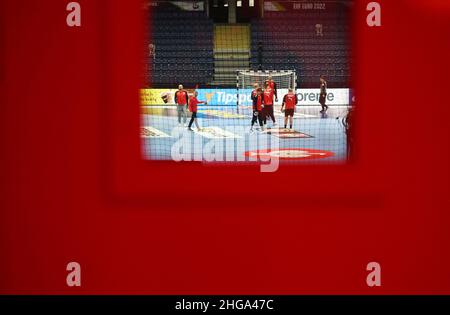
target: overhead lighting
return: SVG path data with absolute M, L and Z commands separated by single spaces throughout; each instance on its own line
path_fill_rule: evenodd
M 254 0 L 249 0 L 249 5 L 250 7 L 254 7 Z

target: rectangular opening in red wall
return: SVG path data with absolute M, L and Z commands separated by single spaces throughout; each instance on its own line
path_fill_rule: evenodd
M 356 58 L 363 48 L 355 45 L 357 33 L 352 26 L 357 8 L 351 1 L 326 2 L 326 6 L 299 6 L 292 2 L 281 2 L 287 10 L 279 11 L 266 4 L 260 15 L 248 16 L 243 11 L 236 15 L 235 23 L 216 22 L 213 7 L 207 2 L 136 1 L 126 5 L 114 2 L 109 5 L 106 32 L 107 69 L 108 111 L 111 115 L 107 130 L 110 144 L 107 156 L 112 163 L 106 164 L 108 186 L 117 194 L 163 204 L 175 196 L 191 200 L 200 198 L 232 206 L 235 198 L 252 205 L 255 196 L 265 191 L 275 194 L 294 194 L 302 198 L 305 205 L 314 205 L 316 196 L 322 203 L 353 202 L 366 198 L 353 198 L 355 194 L 372 198 L 379 196 L 381 184 L 379 168 L 383 162 L 370 155 L 371 149 L 365 150 L 361 143 L 377 144 L 381 129 L 375 135 L 369 124 L 360 124 L 370 113 L 363 108 L 354 111 L 353 90 L 360 90 L 353 79 L 362 73 L 355 70 Z M 274 92 L 273 80 L 277 86 L 277 95 L 273 97 L 273 122 L 271 110 L 267 110 L 266 123 L 261 127 L 257 116 L 253 131 L 251 125 L 254 112 L 251 97 L 254 82 L 263 87 L 270 78 L 267 90 Z M 286 105 L 281 109 L 282 102 L 291 87 L 298 100 L 291 127 L 289 115 L 285 127 Z M 197 127 L 195 119 L 188 130 L 195 107 L 190 100 L 196 91 L 198 100 L 208 104 L 197 104 Z M 321 85 L 327 93 L 324 109 L 320 103 Z M 180 84 L 188 96 L 177 94 L 178 106 L 174 100 Z M 349 124 L 349 113 L 359 123 Z M 349 140 L 348 125 L 355 136 Z M 281 24 L 290 30 L 280 31 Z M 358 95 L 358 102 L 365 97 Z M 326 82 L 319 80 L 322 74 Z
M 349 158 L 351 148 L 350 125 L 352 109 L 351 62 L 351 31 L 352 1 L 316 2 L 269 1 L 250 7 L 248 1 L 236 6 L 209 1 L 153 1 L 146 2 L 145 37 L 144 87 L 141 91 L 142 117 L 141 133 L 143 157 L 149 160 L 194 161 L 205 163 L 236 164 L 260 163 L 275 159 L 277 165 L 266 170 L 276 171 L 279 165 L 306 164 L 344 164 Z

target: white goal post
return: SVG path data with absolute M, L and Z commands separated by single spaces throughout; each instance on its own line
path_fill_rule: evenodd
M 295 90 L 296 88 L 296 83 L 297 79 L 295 70 L 270 70 L 264 71 L 242 70 L 238 70 L 236 75 L 237 101 L 237 106 L 242 105 L 250 105 L 242 101 L 248 98 L 249 91 L 253 89 L 253 84 L 258 83 L 260 87 L 264 89 L 264 84 L 270 75 L 277 86 L 277 90 L 283 89 L 287 89 L 291 88 Z

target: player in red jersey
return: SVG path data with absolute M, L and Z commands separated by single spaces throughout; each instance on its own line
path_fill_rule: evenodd
M 258 88 L 252 92 L 253 110 L 253 114 L 251 124 L 251 131 L 253 131 L 253 125 L 258 121 L 262 131 L 264 130 L 262 112 L 264 108 L 264 99 L 262 93 L 262 88 Z
M 263 96 L 264 100 L 264 107 L 263 116 L 264 124 L 268 123 L 267 122 L 267 118 L 268 116 L 272 119 L 274 127 L 276 125 L 276 121 L 275 119 L 273 107 L 274 107 L 274 90 L 271 88 L 269 83 L 266 83 L 266 85 Z
M 298 102 L 298 100 L 297 95 L 294 93 L 293 89 L 289 88 L 288 92 L 289 93 L 284 96 L 282 105 L 281 109 L 282 113 L 284 111 L 285 114 L 284 125 L 285 130 L 287 127 L 288 117 L 290 121 L 290 129 L 292 129 L 293 123 L 293 118 L 295 111 L 296 106 Z
M 200 131 L 201 129 L 199 126 L 197 119 L 197 116 L 198 104 L 203 104 L 207 105 L 207 102 L 203 101 L 200 101 L 197 99 L 198 93 L 196 90 L 194 93 L 194 95 L 189 101 L 189 110 L 192 114 L 191 119 L 189 123 L 188 128 L 189 131 L 193 131 L 192 127 L 191 129 L 193 123 L 195 122 L 195 124 L 198 130 Z
M 179 84 L 178 90 L 175 94 L 175 101 L 177 109 L 178 119 L 178 124 L 181 125 L 181 116 L 183 116 L 183 123 L 185 126 L 187 118 L 186 111 L 189 99 L 188 93 L 185 89 L 184 91 L 183 85 Z
M 266 79 L 265 84 L 269 84 L 267 85 L 272 89 L 273 89 L 275 97 L 275 101 L 278 102 L 277 90 L 277 86 L 276 82 L 274 82 L 271 75 L 269 75 L 267 81 Z

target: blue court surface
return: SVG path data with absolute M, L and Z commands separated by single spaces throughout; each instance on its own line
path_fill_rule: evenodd
M 268 118 L 266 127 L 264 131 L 260 130 L 257 122 L 254 126 L 255 130 L 251 131 L 252 110 L 250 106 L 199 106 L 197 117 L 201 130 L 192 125 L 193 132 L 186 129 L 192 114 L 187 112 L 186 126 L 178 123 L 177 111 L 174 105 L 165 106 L 147 106 L 142 108 L 142 124 L 141 129 L 142 147 L 144 158 L 150 160 L 162 160 L 243 163 L 263 161 L 275 157 L 280 158 L 281 163 L 345 163 L 347 159 L 347 136 L 343 121 L 348 111 L 348 106 L 331 106 L 325 115 L 320 113 L 320 106 L 299 106 L 296 111 L 292 130 L 284 129 L 284 115 L 276 105 L 275 110 L 276 126 Z

